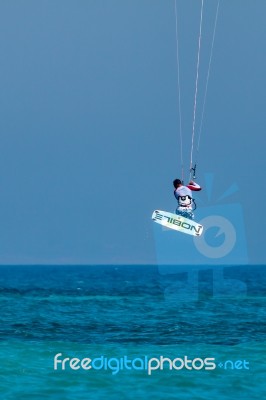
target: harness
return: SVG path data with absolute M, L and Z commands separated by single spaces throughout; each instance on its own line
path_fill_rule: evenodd
M 192 210 L 195 210 L 197 208 L 195 200 L 188 195 L 184 196 L 178 196 L 178 203 L 180 207 L 187 208 L 191 208 L 192 205 Z

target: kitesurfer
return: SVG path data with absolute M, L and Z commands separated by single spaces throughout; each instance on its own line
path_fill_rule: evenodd
M 175 189 L 174 191 L 174 195 L 178 201 L 178 205 L 176 209 L 176 214 L 182 216 L 186 218 L 193 219 L 194 217 L 193 211 L 196 207 L 195 202 L 192 196 L 192 191 L 200 191 L 201 189 L 200 185 L 199 185 L 193 181 L 190 181 L 188 185 L 184 186 L 181 180 L 176 178 L 173 182 L 173 184 Z

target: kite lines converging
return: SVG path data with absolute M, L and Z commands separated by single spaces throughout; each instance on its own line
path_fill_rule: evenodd
M 196 126 L 198 99 L 198 89 L 200 74 L 201 48 L 202 46 L 202 38 L 203 18 L 204 20 L 203 12 L 205 12 L 204 7 L 204 0 L 201 0 L 198 42 L 196 68 L 195 88 L 194 97 L 191 143 L 189 168 L 190 172 L 190 178 L 195 174 L 196 164 L 198 156 L 202 131 L 208 89 L 213 53 L 219 9 L 220 0 L 217 0 L 217 5 L 210 52 L 206 82 L 199 128 L 199 129 L 196 133 Z M 179 121 L 180 153 L 181 175 L 184 181 L 184 167 L 183 144 L 184 144 L 182 122 L 180 78 L 180 65 L 179 42 L 178 27 L 179 29 L 178 20 L 178 13 L 177 0 L 174 0 L 175 20 L 176 51 L 177 75 L 178 108 Z M 196 155 L 194 158 L 194 145 L 196 134 L 197 132 L 197 140 Z

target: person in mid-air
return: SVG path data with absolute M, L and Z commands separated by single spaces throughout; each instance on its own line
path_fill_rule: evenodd
M 195 203 L 192 196 L 192 191 L 200 191 L 201 187 L 196 183 L 194 181 L 190 181 L 188 185 L 184 186 L 181 180 L 176 178 L 173 182 L 173 183 L 175 190 L 174 189 L 174 194 L 178 202 L 178 205 L 176 209 L 176 214 L 182 216 L 186 218 L 193 219 L 194 217 L 193 211 L 195 208 Z

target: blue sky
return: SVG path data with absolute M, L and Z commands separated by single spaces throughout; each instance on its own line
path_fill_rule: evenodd
M 22 2 L 9 0 L 0 3 L 0 50 L 1 54 L 0 95 L 1 113 L 0 156 L 0 263 L 156 263 L 156 252 L 150 215 L 155 208 L 174 211 L 175 205 L 171 181 L 180 175 L 179 140 L 177 100 L 177 80 L 174 1 L 152 0 L 116 0 L 42 1 L 26 0 Z M 237 184 L 239 190 L 224 200 L 225 204 L 240 203 L 243 212 L 250 263 L 264 263 L 265 186 L 264 179 L 265 158 L 264 154 L 266 42 L 265 14 L 266 4 L 263 0 L 221 0 L 198 165 L 198 181 L 204 185 L 206 173 L 214 174 L 213 201 L 223 194 L 231 184 Z M 188 168 L 191 137 L 200 0 L 178 0 L 181 97 L 185 161 Z M 198 108 L 202 107 L 204 89 L 216 4 L 215 0 L 205 0 L 199 85 Z M 199 205 L 206 201 L 206 189 L 200 200 Z

